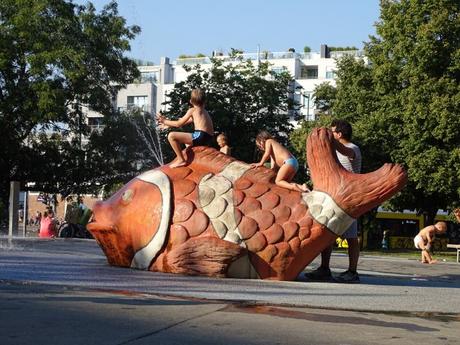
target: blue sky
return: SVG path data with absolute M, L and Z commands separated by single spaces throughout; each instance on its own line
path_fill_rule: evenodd
M 208 0 L 189 1 L 185 0 L 118 0 L 120 14 L 126 18 L 128 25 L 136 24 L 140 26 L 142 31 L 131 44 L 130 56 L 159 63 L 160 57 L 167 56 L 174 60 L 181 54 L 193 55 L 199 53 L 210 55 L 213 50 L 227 52 L 232 48 L 241 49 L 246 52 L 256 52 L 259 44 L 261 51 L 267 50 L 275 52 L 286 51 L 291 47 L 302 53 L 304 46 L 309 46 L 314 51 L 319 51 L 320 45 L 324 43 L 330 46 L 355 46 L 362 49 L 364 41 L 368 41 L 368 36 L 375 34 L 375 23 L 379 17 L 379 0 L 234 0 L 230 1 Z M 92 2 L 99 11 L 110 0 L 93 0 Z M 75 3 L 86 3 L 86 0 L 74 0 Z

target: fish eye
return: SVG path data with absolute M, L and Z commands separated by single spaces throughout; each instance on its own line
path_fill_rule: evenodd
M 132 189 L 128 189 L 122 194 L 121 198 L 123 203 L 126 204 L 130 203 L 133 198 L 134 194 L 134 191 Z

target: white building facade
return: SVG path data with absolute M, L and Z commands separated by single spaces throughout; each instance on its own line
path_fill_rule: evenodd
M 320 52 L 298 53 L 293 51 L 285 52 L 263 52 L 240 55 L 245 60 L 249 59 L 254 61 L 269 62 L 274 72 L 287 70 L 294 79 L 295 101 L 301 106 L 299 111 L 305 120 L 314 120 L 317 113 L 314 105 L 313 94 L 315 87 L 321 83 L 328 82 L 335 87 L 336 59 L 344 55 L 351 55 L 357 58 L 364 58 L 363 52 L 358 50 L 346 51 L 330 51 L 326 45 L 322 45 Z M 138 83 L 131 84 L 119 91 L 116 101 L 116 107 L 121 110 L 136 107 L 153 114 L 166 108 L 163 103 L 167 98 L 167 93 L 174 88 L 174 84 L 185 80 L 190 72 L 186 71 L 183 66 L 200 64 L 203 69 L 210 69 L 212 65 L 211 57 L 188 58 L 178 59 L 171 63 L 168 57 L 162 57 L 159 65 L 147 64 L 140 64 L 139 69 L 141 73 L 141 77 Z M 221 59 L 230 64 L 235 59 L 229 56 L 215 56 L 216 59 Z

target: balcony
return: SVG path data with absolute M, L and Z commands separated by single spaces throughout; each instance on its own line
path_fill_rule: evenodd
M 133 112 L 134 111 L 149 112 L 149 114 L 152 110 L 152 106 L 149 104 L 135 104 L 129 103 L 126 105 L 118 106 L 118 111 L 122 112 L 125 111 Z
M 98 131 L 96 132 L 101 132 L 104 128 L 106 126 L 101 124 L 98 124 L 94 125 L 89 125 L 89 128 L 91 132 Z
M 300 54 L 293 52 L 262 52 L 258 53 L 247 53 L 239 54 L 235 56 L 214 56 L 213 59 L 221 60 L 227 62 L 243 60 L 243 61 L 250 60 L 256 61 L 259 60 L 289 59 L 298 58 L 305 54 Z M 176 65 L 183 65 L 206 64 L 211 64 L 211 57 L 194 57 L 192 58 L 181 58 L 176 60 Z
M 363 57 L 364 57 L 364 51 L 360 50 L 352 50 L 348 51 L 331 51 L 330 54 L 330 58 L 340 58 L 344 56 Z
M 192 58 L 179 58 L 176 60 L 176 64 L 179 65 L 194 65 L 198 64 L 202 65 L 205 64 L 209 64 L 211 63 L 211 59 L 208 57 L 194 57 Z

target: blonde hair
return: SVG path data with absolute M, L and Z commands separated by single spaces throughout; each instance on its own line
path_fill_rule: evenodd
M 228 139 L 226 135 L 227 134 L 222 133 L 218 135 L 216 139 L 217 141 L 219 140 L 223 140 L 223 141 L 227 146 L 228 144 Z
M 439 222 L 437 222 L 434 226 L 441 232 L 445 232 L 447 229 L 447 224 L 445 222 L 441 221 Z
M 192 89 L 190 101 L 193 105 L 200 106 L 204 106 L 206 101 L 206 97 L 204 92 L 202 89 L 198 88 L 197 88 L 193 90 Z

